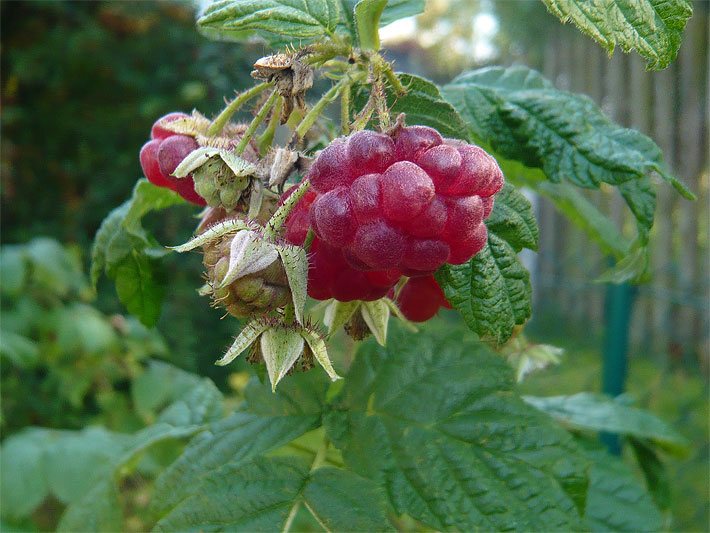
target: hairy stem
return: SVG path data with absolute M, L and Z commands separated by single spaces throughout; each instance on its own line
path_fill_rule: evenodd
M 272 145 L 275 133 L 276 130 L 281 121 L 281 116 L 283 105 L 283 98 L 279 97 L 276 101 L 272 114 L 266 129 L 260 137 L 257 142 L 259 149 L 260 155 L 264 155 Z
M 335 99 L 343 88 L 351 82 L 350 78 L 345 76 L 322 96 L 311 109 L 302 120 L 295 131 L 296 136 L 300 138 L 304 137 L 306 133 L 313 125 L 317 119 L 322 113 L 325 107 Z
M 243 152 L 259 126 L 263 122 L 279 96 L 277 92 L 273 91 L 267 100 L 263 105 L 248 127 L 240 141 L 234 150 L 237 155 L 241 155 Z
M 213 121 L 210 126 L 207 132 L 209 136 L 214 136 L 219 134 L 230 119 L 242 105 L 268 88 L 273 85 L 271 82 L 264 82 L 253 87 L 237 95 Z
M 341 133 L 344 135 L 348 135 L 350 132 L 350 123 L 351 101 L 351 86 L 347 84 L 343 89 L 340 96 L 341 100 L 341 114 L 340 118 L 341 124 Z
M 307 191 L 311 185 L 307 179 L 304 179 L 302 183 L 298 185 L 297 189 L 289 196 L 270 218 L 264 230 L 265 237 L 272 239 L 276 237 L 280 232 L 286 219 L 291 211 Z

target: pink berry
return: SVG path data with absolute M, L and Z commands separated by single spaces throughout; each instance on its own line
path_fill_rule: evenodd
M 342 247 L 349 243 L 355 233 L 356 221 L 348 195 L 348 190 L 344 187 L 338 187 L 318 197 L 311 208 L 311 218 L 315 220 L 314 227 L 317 231 L 318 236 L 329 244 Z
M 421 126 L 412 126 L 401 129 L 396 135 L 395 142 L 397 160 L 415 161 L 422 152 L 434 146 L 442 144 L 443 139 L 439 133 L 432 128 Z
M 199 147 L 194 138 L 184 135 L 173 135 L 161 141 L 158 151 L 158 163 L 162 174 L 168 177 L 172 177 L 172 174 L 185 157 Z
M 428 174 L 417 165 L 407 161 L 400 161 L 390 166 L 382 175 L 382 208 L 388 219 L 395 221 L 405 221 L 418 214 L 431 202 L 435 194 L 434 184 Z
M 390 137 L 384 134 L 366 130 L 355 133 L 349 137 L 347 154 L 350 163 L 355 165 L 353 169 L 359 174 L 370 173 L 380 173 L 387 169 L 394 160 L 394 143 Z
M 409 269 L 420 271 L 435 271 L 445 263 L 449 257 L 450 251 L 449 245 L 442 241 L 438 240 L 410 239 L 405 249 L 403 260 L 404 266 Z
M 403 223 L 407 233 L 415 237 L 424 238 L 435 238 L 440 236 L 444 228 L 447 217 L 447 209 L 445 204 L 438 195 L 431 202 L 422 212 Z
M 350 187 L 349 191 L 350 201 L 358 223 L 363 224 L 381 216 L 381 199 L 380 174 L 366 174 L 356 179 Z
M 397 268 L 401 263 L 405 245 L 404 236 L 385 222 L 380 220 L 359 227 L 354 238 L 351 249 L 356 256 L 374 270 Z
M 415 278 L 409 279 L 400 292 L 397 298 L 397 302 L 400 309 L 407 319 L 414 322 L 423 322 L 430 319 L 435 316 L 441 306 L 451 308 L 442 290 L 432 276 L 425 277 Z
M 417 164 L 426 172 L 430 175 L 435 185 L 437 192 L 445 194 L 460 172 L 462 161 L 462 157 L 457 149 L 448 145 L 439 145 L 426 150 L 417 160 Z
M 481 199 L 477 195 L 457 198 L 449 198 L 446 203 L 447 207 L 447 220 L 442 233 L 442 238 L 450 244 L 464 242 L 468 240 L 482 222 L 484 211 Z
M 449 264 L 462 264 L 467 262 L 484 248 L 487 242 L 487 230 L 485 224 L 481 223 L 475 230 L 468 240 L 456 244 L 451 247 L 451 252 L 447 261 Z
M 162 125 L 183 118 L 190 118 L 187 114 L 180 112 L 172 112 L 157 120 L 151 128 L 151 139 L 165 139 L 171 136 L 175 135 L 175 133 L 164 128 Z
M 141 149 L 139 156 L 141 167 L 147 179 L 156 186 L 174 189 L 174 183 L 162 174 L 157 159 L 158 148 L 160 144 L 160 140 L 155 139 L 145 143 Z
M 458 196 L 475 195 L 486 197 L 497 193 L 503 186 L 503 176 L 497 163 L 492 157 L 479 147 L 470 145 L 459 148 L 462 159 L 461 169 L 457 178 L 449 187 L 447 194 Z
M 309 171 L 308 175 L 312 188 L 319 193 L 325 193 L 339 186 L 347 186 L 351 184 L 353 180 L 350 175 L 350 162 L 347 152 L 347 141 L 343 138 L 335 140 L 321 152 Z

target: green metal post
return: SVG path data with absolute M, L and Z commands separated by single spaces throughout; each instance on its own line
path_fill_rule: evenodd
M 615 397 L 624 392 L 627 373 L 628 359 L 629 332 L 636 288 L 629 284 L 611 284 L 607 286 L 605 306 L 605 333 L 603 351 L 602 390 L 605 394 Z M 617 455 L 621 454 L 621 443 L 618 435 L 602 433 L 599 438 L 607 447 L 611 453 Z

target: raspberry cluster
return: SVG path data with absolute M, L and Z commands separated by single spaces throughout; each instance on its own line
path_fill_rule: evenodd
M 330 245 L 315 236 L 310 246 L 309 252 L 308 293 L 310 297 L 319 300 L 334 298 L 340 301 L 351 301 L 355 300 L 372 301 L 384 297 L 401 277 L 401 272 L 395 269 L 383 271 L 364 271 L 353 268 L 346 259 L 342 249 Z M 291 212 L 286 222 L 286 241 L 296 245 L 303 245 L 310 225 L 310 207 L 318 195 L 313 191 L 308 191 Z M 295 187 L 285 194 L 284 199 L 295 189 Z
M 140 149 L 140 161 L 144 174 L 150 182 L 158 186 L 168 188 L 175 191 L 188 201 L 201 206 L 205 206 L 206 202 L 200 195 L 195 192 L 195 185 L 192 176 L 177 179 L 172 174 L 183 159 L 194 150 L 198 148 L 198 144 L 194 138 L 190 136 L 176 134 L 162 127 L 165 123 L 188 117 L 185 113 L 174 112 L 167 115 L 157 120 L 151 128 L 151 139 Z
M 422 276 L 424 277 L 410 278 L 400 291 L 397 297 L 398 306 L 407 319 L 414 322 L 423 322 L 428 320 L 434 316 L 442 306 L 451 310 L 451 306 L 447 300 L 443 292 L 433 276 Z
M 493 196 L 503 186 L 503 176 L 495 160 L 479 147 L 443 137 L 434 129 L 421 126 L 401 127 L 391 135 L 364 130 L 345 138 L 337 139 L 323 150 L 309 171 L 308 177 L 316 196 L 310 209 L 310 223 L 319 239 L 331 247 L 341 250 L 344 258 L 355 270 L 365 271 L 398 270 L 408 276 L 421 276 L 433 273 L 445 263 L 460 264 L 467 261 L 484 247 L 487 237 L 484 221 L 493 207 Z

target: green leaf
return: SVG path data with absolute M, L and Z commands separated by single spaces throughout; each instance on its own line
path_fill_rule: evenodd
M 583 188 L 599 188 L 601 182 L 617 186 L 636 218 L 640 236 L 645 236 L 652 226 L 655 197 L 648 178 L 651 173 L 657 173 L 676 188 L 685 198 L 692 198 L 692 194 L 667 172 L 660 149 L 647 137 L 636 131 L 622 128 L 606 118 L 595 104 L 585 96 L 557 90 L 538 73 L 524 67 L 511 67 L 507 69 L 496 67 L 464 73 L 443 88 L 443 93 L 461 115 L 468 126 L 470 135 L 479 142 L 489 145 L 506 158 L 518 160 L 529 166 L 542 169 L 549 180 L 555 183 L 568 182 Z
M 98 483 L 78 502 L 69 506 L 62 516 L 57 528 L 58 532 L 95 531 L 124 531 L 122 509 L 117 488 L 111 479 L 104 479 Z
M 406 113 L 406 125 L 425 125 L 435 128 L 445 137 L 466 138 L 466 127 L 459 115 L 452 105 L 443 98 L 437 86 L 427 79 L 410 74 L 402 73 L 395 74 L 407 90 L 406 95 L 397 95 L 388 87 L 387 99 L 392 115 L 396 116 L 400 113 Z M 365 104 L 365 95 L 360 95 L 360 106 Z
M 528 200 L 513 185 L 506 183 L 501 191 L 496 194 L 494 207 L 486 223 L 488 230 L 507 242 L 516 252 L 526 248 L 537 251 L 539 232 L 532 206 Z
M 163 516 L 193 494 L 201 477 L 227 463 L 234 465 L 243 464 L 269 451 L 285 444 L 316 427 L 319 423 L 327 385 L 322 373 L 316 371 L 293 376 L 282 383 L 274 394 L 268 385 L 251 382 L 246 391 L 247 404 L 244 409 L 221 421 L 211 424 L 208 430 L 197 436 L 190 442 L 182 455 L 156 480 L 152 506 L 158 516 Z
M 0 356 L 8 359 L 11 363 L 20 368 L 32 367 L 39 359 L 40 353 L 39 347 L 37 343 L 23 336 L 13 332 L 4 330 L 0 330 Z
M 0 509 L 3 518 L 18 519 L 29 515 L 46 497 L 49 493 L 49 485 L 43 470 L 45 462 L 45 450 L 47 443 L 41 437 L 45 436 L 41 429 L 29 428 L 10 436 L 3 441 L 0 451 Z
M 643 472 L 649 492 L 658 508 L 664 511 L 670 509 L 672 500 L 669 474 L 657 454 L 654 446 L 644 439 L 629 438 L 633 451 L 639 466 Z
M 577 508 L 583 507 L 586 491 L 586 463 L 569 434 L 525 404 L 514 392 L 512 371 L 503 359 L 472 339 L 469 334 L 448 330 L 435 334 L 424 332 L 414 336 L 393 324 L 386 349 L 371 341 L 363 345 L 356 357 L 343 389 L 326 418 L 328 434 L 341 451 L 347 466 L 355 472 L 383 484 L 396 513 L 405 513 L 431 527 L 442 530 L 499 530 L 544 531 L 582 529 Z
M 374 483 L 344 470 L 327 467 L 309 472 L 308 462 L 301 458 L 291 457 L 257 458 L 248 463 L 229 463 L 205 475 L 192 495 L 156 525 L 156 531 L 203 531 L 216 529 L 234 531 L 282 531 L 293 509 L 301 503 L 327 531 L 380 531 L 389 529 L 384 513 L 384 499 Z
M 113 276 L 115 280 L 117 293 L 120 300 L 126 307 L 128 311 L 140 319 L 145 326 L 152 327 L 157 323 L 160 314 L 165 288 L 156 278 L 152 261 L 145 255 L 133 250 L 131 254 L 125 257 L 113 270 Z
M 172 191 L 152 185 L 145 178 L 136 182 L 131 199 L 112 211 L 102 223 L 95 238 L 92 250 L 91 281 L 95 287 L 104 270 L 110 279 L 114 279 L 120 301 L 147 326 L 152 327 L 159 317 L 164 288 L 156 279 L 153 265 L 155 258 L 167 253 L 141 225 L 142 219 L 148 212 L 186 203 L 181 197 Z
M 279 45 L 292 40 L 304 43 L 320 39 L 327 35 L 332 35 L 340 21 L 340 6 L 338 0 L 218 0 L 210 4 L 198 19 L 198 28 L 210 37 L 232 40 L 242 40 L 255 33 L 273 45 Z
M 664 422 L 649 412 L 630 406 L 602 395 L 584 392 L 569 396 L 535 397 L 529 396 L 524 398 L 528 403 L 549 414 L 561 422 L 575 429 L 616 433 L 650 440 L 666 450 L 681 454 L 687 451 L 688 441 Z
M 303 491 L 304 504 L 309 511 L 327 531 L 388 531 L 392 530 L 386 519 L 386 501 L 382 490 L 373 482 L 346 470 L 323 466 L 312 473 Z
M 625 53 L 635 49 L 646 59 L 650 70 L 660 70 L 666 68 L 675 58 L 679 49 L 683 30 L 693 11 L 691 1 L 685 0 L 669 1 L 665 0 L 543 0 L 548 9 L 564 23 L 571 21 L 584 33 L 594 39 L 611 54 L 617 44 Z
M 531 315 L 531 288 L 529 274 L 520 262 L 512 246 L 492 232 L 488 235 L 488 245 L 467 263 L 460 265 L 445 265 L 436 272 L 436 278 L 442 288 L 447 299 L 462 316 L 467 326 L 478 335 L 481 340 L 497 345 L 505 343 L 511 336 L 516 325 L 523 325 Z
M 380 47 L 379 30 L 379 22 L 382 15 L 383 11 L 387 4 L 387 0 L 361 0 L 354 7 L 355 21 L 360 47 L 364 50 L 378 51 Z
M 200 424 L 220 419 L 222 408 L 221 403 L 222 397 L 212 381 L 180 369 L 162 361 L 152 360 L 148 362 L 148 368 L 133 381 L 131 391 L 132 400 L 135 410 L 148 422 L 153 422 L 161 414 L 160 420 L 170 423 L 171 409 L 184 409 L 180 407 L 175 407 L 176 403 L 191 412 L 190 421 L 181 425 Z M 173 425 L 177 425 L 173 419 Z
M 610 455 L 602 450 L 586 451 L 588 459 L 593 461 L 589 474 L 590 482 L 585 515 L 587 526 L 594 532 L 616 531 L 629 533 L 658 531 L 662 530 L 662 517 L 648 493 L 627 466 L 619 459 Z
M 382 13 L 379 19 L 379 26 L 381 27 L 403 18 L 417 15 L 423 12 L 426 4 L 425 0 L 389 0 Z M 359 1 L 357 0 L 340 0 L 341 8 L 341 22 L 346 28 L 353 40 L 357 39 L 357 35 L 354 10 Z
M 95 288 L 102 274 L 107 267 L 107 254 L 111 246 L 111 242 L 124 231 L 122 227 L 122 222 L 130 208 L 130 199 L 112 211 L 102 222 L 94 239 L 91 255 L 91 264 L 90 275 L 92 284 Z

